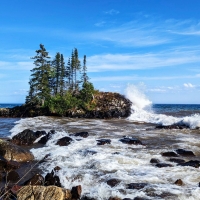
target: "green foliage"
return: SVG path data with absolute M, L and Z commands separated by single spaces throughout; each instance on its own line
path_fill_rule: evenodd
M 78 54 L 78 51 L 75 47 L 72 51 L 71 57 L 68 60 L 67 66 L 65 66 L 64 58 L 63 54 L 56 53 L 55 57 L 53 61 L 49 61 L 48 53 L 44 47 L 44 45 L 40 44 L 40 49 L 36 51 L 36 56 L 32 58 L 34 62 L 35 67 L 31 70 L 32 74 L 29 82 L 30 86 L 29 93 L 26 98 L 26 104 L 33 105 L 33 104 L 43 108 L 48 109 L 51 113 L 58 114 L 62 116 L 66 114 L 67 110 L 74 109 L 91 110 L 95 108 L 94 96 L 95 90 L 93 84 L 88 81 L 86 62 L 86 55 L 84 55 L 82 73 L 81 77 L 81 66 Z M 82 82 L 82 87 L 79 86 Z

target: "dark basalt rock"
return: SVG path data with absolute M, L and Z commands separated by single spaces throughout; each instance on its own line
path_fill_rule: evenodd
M 44 184 L 46 186 L 54 185 L 60 187 L 61 187 L 61 185 L 59 177 L 56 175 L 55 176 L 53 170 L 51 173 L 47 173 L 45 177 Z
M 189 166 L 193 167 L 198 168 L 200 167 L 200 161 L 196 160 L 191 160 L 189 161 L 184 163 L 180 163 L 177 165 L 182 166 Z
M 71 136 L 81 137 L 86 138 L 90 135 L 89 134 L 88 132 L 77 132 L 79 133 L 71 134 Z
M 72 195 L 72 199 L 76 200 L 80 199 L 82 191 L 82 189 L 81 185 L 77 185 L 79 186 L 72 187 L 71 193 Z
M 5 171 L 9 171 L 19 169 L 20 167 L 20 163 L 15 161 L 9 160 L 11 161 L 7 161 L 5 165 Z
M 185 163 L 185 160 L 181 159 L 171 158 L 169 160 L 170 162 L 179 163 Z
M 58 140 L 56 144 L 56 145 L 63 146 L 67 146 L 73 141 L 72 138 L 65 136 L 67 137 L 64 137 Z
M 38 143 L 42 144 L 46 144 L 48 140 L 52 137 L 53 134 L 55 134 L 55 130 L 51 130 L 39 140 Z
M 138 190 L 143 188 L 147 186 L 149 184 L 145 183 L 131 183 L 127 185 L 127 189 L 137 189 Z
M 54 171 L 58 171 L 62 169 L 58 166 L 57 165 L 54 169 Z
M 188 157 L 193 156 L 195 156 L 195 154 L 191 151 L 186 150 L 182 149 L 177 149 L 176 151 L 179 155 Z
M 125 137 L 119 140 L 120 141 L 123 143 L 133 145 L 131 144 L 138 145 L 143 145 L 141 141 L 139 139 L 131 137 L 126 137 L 125 135 Z
M 140 197 L 136 197 L 132 200 L 150 200 L 145 198 Z
M 24 185 L 44 185 L 44 181 L 45 181 L 43 176 L 39 174 L 35 174 L 33 177 L 28 180 L 24 182 Z
M 177 179 L 174 184 L 179 185 L 177 186 L 182 186 L 183 185 L 183 181 L 181 179 Z
M 35 132 L 29 129 L 27 129 L 19 133 L 12 138 L 12 143 L 16 144 L 17 145 L 32 145 L 34 141 L 38 138 L 43 135 L 46 135 L 46 132 L 44 131 L 37 131 Z
M 155 164 L 160 163 L 160 160 L 155 158 L 152 158 L 150 161 L 150 163 Z
M 163 155 L 161 156 L 168 157 L 178 157 L 178 155 L 174 152 L 165 152 L 161 154 Z
M 114 187 L 120 183 L 121 181 L 117 179 L 109 179 L 107 182 L 107 183 L 110 187 Z
M 168 167 L 172 167 L 172 165 L 171 164 L 163 163 L 159 163 L 155 165 L 155 166 L 159 168 Z
M 20 178 L 19 174 L 15 171 L 10 171 L 9 173 L 8 171 L 7 178 L 5 176 L 5 180 L 8 182 L 17 182 Z
M 189 127 L 189 126 L 177 124 L 172 124 L 174 125 L 167 125 L 169 126 L 161 125 L 156 126 L 156 129 L 188 129 Z
M 100 139 L 95 141 L 99 142 L 97 144 L 97 145 L 101 145 L 110 144 L 111 142 L 111 140 L 109 139 Z
M 88 196 L 84 196 L 80 198 L 82 199 L 80 200 L 97 200 L 95 198 L 87 197 Z

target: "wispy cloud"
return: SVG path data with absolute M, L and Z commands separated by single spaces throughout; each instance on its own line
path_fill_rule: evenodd
M 138 53 L 130 54 L 109 54 L 97 55 L 88 57 L 88 69 L 90 72 L 105 71 L 130 70 L 143 69 L 147 69 L 163 67 L 170 66 L 176 66 L 188 64 L 196 63 L 200 62 L 200 55 L 199 57 L 200 51 L 198 50 L 191 51 L 189 50 L 178 51 L 172 50 L 168 50 L 170 51 L 165 51 L 158 53 L 152 53 L 136 54 Z
M 113 15 L 115 15 L 120 13 L 118 10 L 112 9 L 108 11 L 103 12 L 106 14 Z
M 185 83 L 183 84 L 185 88 L 195 88 L 196 86 L 190 83 Z
M 98 27 L 100 27 L 105 26 L 103 25 L 107 22 L 104 21 L 103 21 L 93 24 Z
M 33 67 L 33 63 L 31 62 L 8 62 L 0 61 L 0 70 L 26 70 L 30 71 Z

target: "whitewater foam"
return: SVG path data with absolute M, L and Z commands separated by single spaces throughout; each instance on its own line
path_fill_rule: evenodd
M 128 86 L 125 93 L 126 93 L 126 97 L 131 100 L 132 104 L 132 114 L 127 118 L 130 120 L 141 123 L 148 123 L 166 125 L 171 125 L 176 124 L 185 125 L 191 128 L 192 129 L 200 128 L 200 115 L 198 114 L 194 114 L 190 116 L 182 117 L 176 117 L 168 115 L 162 114 L 155 114 L 152 108 L 152 103 L 139 88 L 133 85 L 128 85 Z

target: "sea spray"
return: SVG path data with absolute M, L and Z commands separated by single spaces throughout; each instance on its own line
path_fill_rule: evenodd
M 168 115 L 162 114 L 155 114 L 152 108 L 152 103 L 146 96 L 143 92 L 144 92 L 143 87 L 140 86 L 142 85 L 137 86 L 133 85 L 128 85 L 128 86 L 125 91 L 126 96 L 132 103 L 132 114 L 128 117 L 128 121 L 129 120 L 140 123 L 148 123 L 165 125 L 169 125 L 178 124 L 185 125 L 191 128 L 192 129 L 199 128 L 200 126 L 200 115 L 198 114 L 194 114 L 190 116 L 182 117 L 176 117 Z

